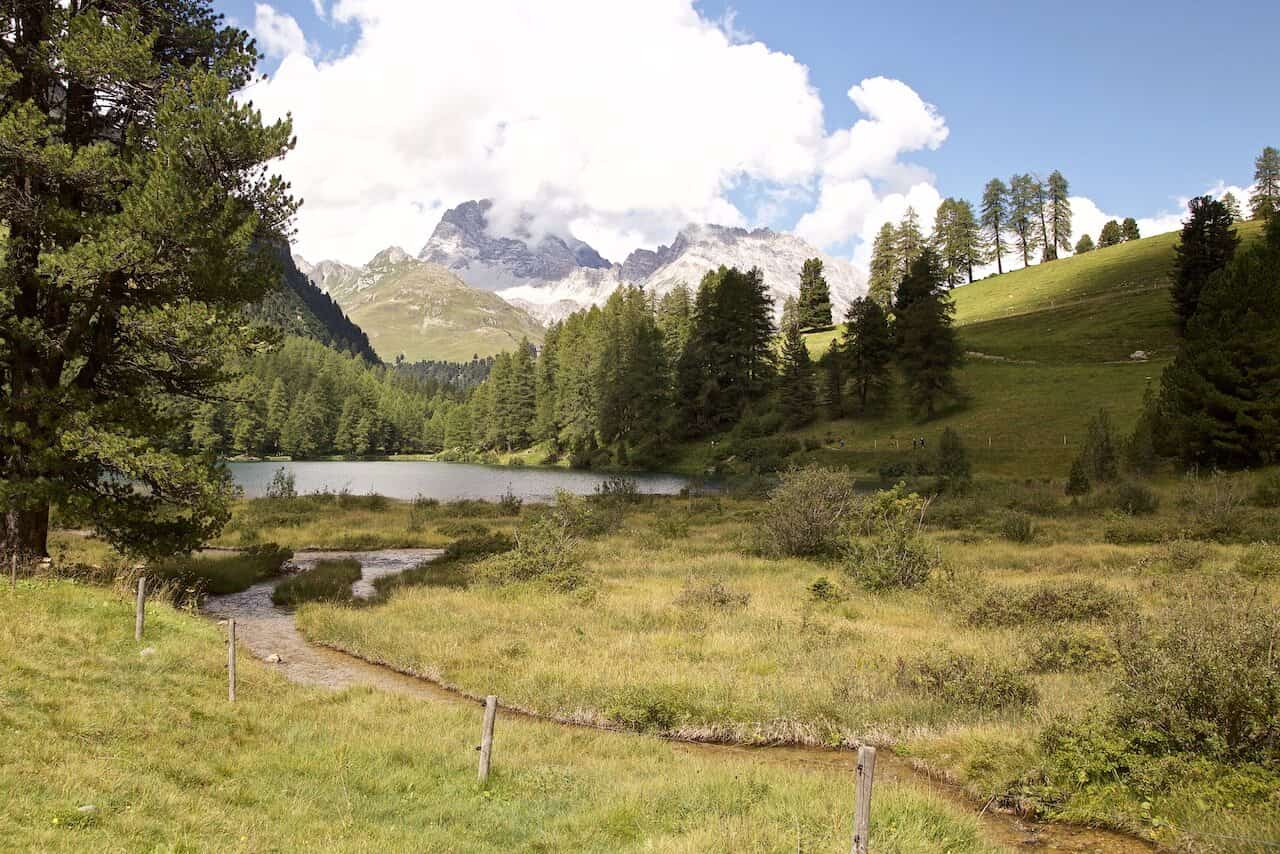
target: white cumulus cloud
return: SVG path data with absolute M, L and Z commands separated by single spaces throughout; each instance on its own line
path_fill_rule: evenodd
M 255 37 L 266 55 L 272 57 L 286 57 L 292 54 L 306 55 L 309 51 L 307 42 L 302 30 L 295 19 L 288 14 L 279 12 L 268 4 L 258 3 L 255 7 L 255 20 L 252 29 Z

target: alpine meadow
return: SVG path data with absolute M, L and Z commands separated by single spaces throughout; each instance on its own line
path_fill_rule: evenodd
M 1280 849 L 1280 130 L 1268 103 L 1280 74 L 1257 61 L 1280 31 L 1280 9 L 1210 10 L 1189 3 L 1018 9 L 773 3 L 369 0 L 0 0 L 0 847 L 11 851 L 872 852 L 1265 852 Z M 1115 98 L 1121 79 L 1143 108 Z

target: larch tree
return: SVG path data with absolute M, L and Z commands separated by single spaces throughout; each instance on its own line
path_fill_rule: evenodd
M 897 284 L 901 277 L 899 273 L 901 266 L 897 258 L 897 237 L 895 227 L 890 223 L 885 223 L 878 232 L 873 241 L 868 278 L 868 297 L 876 302 L 886 311 L 891 307 L 896 290 Z
M 984 190 L 981 206 L 981 223 L 990 253 L 997 265 L 997 272 L 1003 274 L 1002 259 L 1008 250 L 1004 239 L 1009 227 L 1010 212 L 1009 189 L 1003 181 L 994 177 L 987 184 Z
M 954 373 L 961 360 L 962 350 L 953 325 L 954 306 L 949 297 L 939 259 L 931 249 L 924 249 L 899 287 L 894 309 L 893 335 L 895 356 L 901 369 L 908 401 L 917 414 L 925 418 L 933 418 L 943 398 L 959 398 Z
M 1126 217 L 1121 225 L 1121 233 L 1122 237 L 1125 242 L 1139 240 L 1141 236 L 1139 227 L 1135 218 L 1131 217 Z
M 1266 219 L 1280 212 L 1280 150 L 1269 146 L 1264 148 L 1255 161 L 1254 188 L 1250 197 L 1250 205 L 1253 219 Z
M 0 246 L 0 504 L 4 514 L 3 545 L 11 554 L 44 555 L 53 504 L 131 554 L 158 554 L 193 548 L 222 527 L 229 516 L 230 479 L 209 454 L 183 453 L 166 440 L 177 428 L 168 399 L 204 400 L 214 396 L 234 355 L 263 346 L 263 335 L 242 320 L 241 307 L 264 296 L 280 279 L 272 253 L 296 210 L 286 184 L 267 169 L 294 145 L 289 121 L 265 125 L 256 109 L 235 96 L 252 78 L 258 54 L 247 33 L 225 25 L 206 0 L 26 0 L 0 4 L 0 222 L 7 233 Z M 310 410 L 305 421 L 290 418 L 283 428 L 295 445 L 310 442 Z
M 778 386 L 778 397 L 780 411 L 788 427 L 799 427 L 812 421 L 816 404 L 813 365 L 799 325 L 792 324 L 783 329 Z
M 1220 200 L 1234 221 L 1239 221 L 1242 217 L 1242 211 L 1239 201 L 1233 192 L 1227 191 Z
M 1055 248 L 1055 258 L 1057 251 L 1067 252 L 1071 250 L 1072 224 L 1072 214 L 1069 196 L 1069 183 L 1059 170 L 1055 170 L 1049 177 L 1047 184 L 1048 192 L 1048 202 L 1051 240 Z
M 1038 175 L 1033 175 L 1033 186 L 1036 211 L 1039 221 L 1040 232 L 1039 239 L 1042 250 L 1042 261 L 1051 261 L 1057 259 L 1057 247 L 1049 228 L 1050 197 L 1047 183 Z
M 830 342 L 827 350 L 820 362 L 824 372 L 824 383 L 820 402 L 825 408 L 829 419 L 838 419 L 844 416 L 844 364 L 845 356 L 838 339 L 833 338 Z
M 1037 181 L 1030 174 L 1021 174 L 1011 177 L 1009 188 L 1009 225 L 1015 236 L 1015 244 L 1023 259 L 1024 266 L 1030 266 L 1032 254 L 1041 244 L 1041 238 L 1037 223 L 1039 212 Z
M 919 257 L 926 245 L 925 239 L 918 214 L 913 207 L 909 206 L 904 213 L 903 217 L 896 230 L 894 248 L 895 259 L 898 265 L 897 276 L 899 281 L 906 275 L 915 259 Z
M 1201 294 L 1210 276 L 1227 265 L 1233 256 L 1239 243 L 1230 213 L 1224 203 L 1203 195 L 1189 202 L 1189 216 L 1183 223 L 1179 241 L 1175 248 L 1176 256 L 1172 289 L 1172 295 L 1180 331 L 1185 331 L 1198 306 Z
M 1101 249 L 1117 245 L 1123 242 L 1123 234 L 1120 223 L 1113 219 L 1105 223 L 1100 231 L 1097 247 Z
M 887 402 L 892 384 L 891 369 L 893 357 L 893 338 L 887 314 L 878 301 L 869 296 L 854 300 L 848 309 L 841 345 L 847 381 L 857 402 L 859 414 L 881 410 Z
M 804 261 L 801 272 L 799 298 L 799 321 L 803 327 L 811 329 L 829 327 L 832 322 L 832 309 L 830 291 L 823 272 L 823 261 L 819 258 L 812 258 Z
M 985 256 L 980 227 L 971 204 L 965 200 L 949 198 L 940 203 L 936 215 L 932 245 L 942 260 L 947 281 L 952 286 L 973 281 L 973 267 L 984 262 Z
M 1077 242 L 1074 249 L 1074 253 L 1078 255 L 1087 253 L 1091 251 L 1095 248 L 1094 242 L 1092 238 L 1089 234 L 1083 234 Z

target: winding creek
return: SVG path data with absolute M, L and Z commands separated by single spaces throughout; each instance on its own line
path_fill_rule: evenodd
M 462 705 L 477 705 L 477 699 L 439 684 L 326 647 L 310 644 L 299 632 L 292 611 L 273 606 L 270 595 L 278 579 L 258 584 L 240 593 L 207 597 L 203 610 L 215 619 L 236 619 L 237 637 L 254 656 L 270 663 L 288 679 L 300 684 L 333 690 L 362 686 L 413 696 L 426 701 Z M 1151 851 L 1153 847 L 1132 837 L 1101 830 L 1054 823 L 1034 823 L 1005 812 L 982 807 L 980 817 L 989 839 L 1008 848 L 1055 852 L 1095 852 L 1105 854 Z M 852 752 L 812 747 L 780 746 L 756 747 L 695 742 L 672 742 L 677 751 L 726 760 L 741 759 L 802 767 L 848 770 L 851 777 L 857 761 Z M 291 563 L 302 570 L 321 559 L 350 557 L 360 560 L 363 577 L 351 587 L 356 598 L 370 598 L 374 593 L 373 580 L 407 570 L 443 553 L 436 549 L 394 549 L 364 552 L 299 551 Z M 876 779 L 915 786 L 941 796 L 968 809 L 976 809 L 972 800 L 957 786 L 939 780 L 915 768 L 910 761 L 884 749 L 877 758 Z M 533 716 L 509 708 L 500 710 L 503 718 L 528 718 Z M 650 738 L 640 734 L 616 731 L 618 738 Z

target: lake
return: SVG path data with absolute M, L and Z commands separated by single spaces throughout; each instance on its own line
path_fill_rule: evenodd
M 324 491 L 338 492 L 345 489 L 353 494 L 377 493 L 391 498 L 410 499 L 420 494 L 444 501 L 464 498 L 496 499 L 508 491 L 523 499 L 534 501 L 551 499 L 559 488 L 578 494 L 591 494 L 609 475 L 592 472 L 553 468 L 517 468 L 423 461 L 322 461 L 318 462 L 232 462 L 227 464 L 235 481 L 249 498 L 263 496 L 276 470 L 282 467 L 294 473 L 296 491 L 300 494 Z M 688 484 L 688 479 L 677 475 L 654 473 L 628 474 L 642 493 L 675 494 Z

